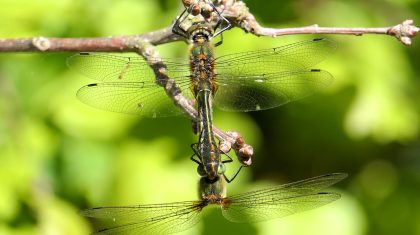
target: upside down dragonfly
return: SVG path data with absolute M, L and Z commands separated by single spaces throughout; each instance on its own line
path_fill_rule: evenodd
M 225 169 L 224 163 L 232 162 L 232 159 L 226 154 L 229 160 L 221 161 L 221 152 L 216 143 L 212 129 L 212 121 L 213 117 L 212 110 L 212 103 L 214 95 L 217 90 L 216 78 L 214 69 L 215 69 L 213 48 L 209 42 L 213 32 L 211 28 L 201 25 L 191 26 L 189 34 L 193 43 L 190 48 L 191 89 L 197 102 L 198 120 L 198 125 L 199 139 L 197 144 L 190 145 L 195 154 L 191 158 L 194 162 L 198 163 L 198 172 L 201 176 L 205 176 L 211 180 L 215 179 L 219 175 L 223 175 L 227 182 L 231 182 L 241 170 L 242 166 L 238 171 L 233 178 L 229 180 L 224 173 Z M 202 165 L 204 171 L 200 171 Z M 198 160 L 193 159 L 197 156 Z
M 326 188 L 346 178 L 347 174 L 343 173 L 333 173 L 287 184 L 272 187 L 227 197 L 226 194 L 226 188 L 223 177 L 218 177 L 212 181 L 203 176 L 200 180 L 200 200 L 158 204 L 126 206 L 120 206 L 100 207 L 89 209 L 82 211 L 82 215 L 89 217 L 105 219 L 110 219 L 116 223 L 114 226 L 96 231 L 94 234 L 167 234 L 180 232 L 190 228 L 199 222 L 200 216 L 203 209 L 210 205 L 216 205 L 220 206 L 223 216 L 230 221 L 235 222 L 247 222 L 254 223 L 279 218 L 319 207 L 334 201 L 340 198 L 340 194 L 322 191 Z

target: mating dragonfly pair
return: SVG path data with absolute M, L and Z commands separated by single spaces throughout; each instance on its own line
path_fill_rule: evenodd
M 328 72 L 311 68 L 335 50 L 335 43 L 326 39 L 316 39 L 263 50 L 239 53 L 216 57 L 210 39 L 215 36 L 214 28 L 204 23 L 192 25 L 186 32 L 192 43 L 189 60 L 163 59 L 169 76 L 175 80 L 182 91 L 192 91 L 183 93 L 186 97 L 197 100 L 199 142 L 191 146 L 195 154 L 191 159 L 198 164 L 200 200 L 160 204 L 116 207 L 101 207 L 84 210 L 82 214 L 89 217 L 114 219 L 118 225 L 97 231 L 101 234 L 113 234 L 138 233 L 163 234 L 179 232 L 189 228 L 197 223 L 201 210 L 209 204 L 217 204 L 221 206 L 223 214 L 228 220 L 235 222 L 256 222 L 284 216 L 321 206 L 340 198 L 339 194 L 320 191 L 346 177 L 344 173 L 330 174 L 301 181 L 248 193 L 227 197 L 225 182 L 231 181 L 224 175 L 225 169 L 224 164 L 233 160 L 222 161 L 220 152 L 212 131 L 212 105 L 231 111 L 254 111 L 272 108 L 304 97 L 324 88 L 332 82 L 333 78 Z M 78 98 L 89 105 L 106 110 L 152 117 L 170 116 L 181 113 L 164 91 L 157 83 L 155 75 L 144 60 L 138 57 L 130 57 L 93 53 L 82 53 L 69 58 L 68 65 L 89 77 L 102 81 L 82 87 L 77 94 Z M 181 16 L 173 26 L 174 32 L 179 34 L 180 25 L 184 22 Z M 190 5 L 182 15 L 191 13 L 194 5 Z M 219 33 L 228 27 L 224 27 Z

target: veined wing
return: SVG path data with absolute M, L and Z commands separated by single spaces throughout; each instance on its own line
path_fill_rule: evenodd
M 281 71 L 297 70 L 308 69 L 325 59 L 334 52 L 337 46 L 335 42 L 331 40 L 321 38 L 294 43 L 274 48 L 245 52 L 231 54 L 219 57 L 215 59 L 216 67 L 218 74 L 236 74 L 239 76 L 250 74 L 256 74 L 273 73 Z
M 324 192 L 320 191 L 338 182 L 347 177 L 346 173 L 334 173 L 287 184 L 247 193 L 240 194 L 226 198 L 222 206 L 222 213 L 227 219 L 233 222 L 258 222 L 286 216 L 303 211 L 313 209 L 324 205 L 339 199 L 340 195 L 336 193 Z
M 304 97 L 314 93 L 326 87 L 332 83 L 333 79 L 332 75 L 325 71 L 317 69 L 311 69 L 309 68 L 323 60 L 335 50 L 336 45 L 333 41 L 326 39 L 314 39 L 314 40 L 298 42 L 280 47 L 256 51 L 233 54 L 216 58 L 216 64 L 218 91 L 214 98 L 215 105 L 225 110 L 232 111 L 252 111 L 273 108 Z
M 105 53 L 80 53 L 72 56 L 67 59 L 67 63 L 69 67 L 77 71 L 83 75 L 95 80 L 107 82 L 109 81 L 114 82 L 151 82 L 156 79 L 153 71 L 143 58 L 138 55 L 120 55 Z M 183 78 L 187 77 L 190 73 L 188 60 L 178 59 L 165 59 L 157 58 L 155 59 L 151 58 L 150 61 L 162 62 L 166 65 L 168 74 L 171 78 L 178 77 Z
M 316 69 L 308 69 L 304 70 L 282 71 L 270 73 L 252 74 L 238 76 L 234 74 L 220 74 L 217 81 L 218 89 L 214 99 L 214 104 L 221 109 L 229 111 L 252 111 L 268 109 L 282 105 L 286 103 L 306 97 L 330 85 L 333 80 L 333 76 L 329 73 L 325 71 Z
M 139 115 L 153 118 L 176 115 L 182 113 L 182 110 L 175 106 L 172 100 L 167 95 L 164 90 L 164 88 L 158 85 L 153 81 L 143 82 L 109 82 L 90 84 L 79 89 L 77 96 L 81 101 L 91 106 L 101 109 L 109 111 Z M 177 83 L 184 92 L 183 95 L 191 99 L 193 96 L 188 89 L 189 85 L 189 80 L 182 80 Z
M 101 207 L 89 209 L 82 211 L 81 214 L 88 217 L 111 219 L 117 225 L 97 231 L 93 234 L 168 234 L 180 232 L 192 227 L 199 221 L 201 209 L 206 205 L 200 201 L 184 201 L 186 202 L 181 202 L 158 204 L 130 206 L 114 207 Z
M 156 84 L 155 74 L 146 62 L 139 56 L 125 56 L 101 53 L 82 53 L 71 56 L 68 60 L 68 65 L 86 76 L 98 80 L 105 82 L 90 84 L 81 88 L 77 94 L 78 98 L 83 102 L 97 108 L 109 111 L 140 115 L 148 117 L 159 117 L 176 115 L 182 113 L 182 110 L 175 106 L 172 101 L 166 94 L 163 88 Z M 165 61 L 168 71 L 168 75 L 177 80 L 177 84 L 185 91 L 184 96 L 192 99 L 192 95 L 187 88 L 190 82 L 188 63 L 182 60 L 174 61 Z

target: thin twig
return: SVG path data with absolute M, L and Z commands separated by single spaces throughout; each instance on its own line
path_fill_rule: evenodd
M 184 97 L 180 88 L 176 85 L 176 81 L 168 76 L 164 62 L 160 59 L 159 61 L 160 55 L 156 49 L 156 47 L 149 43 L 145 42 L 140 42 L 135 47 L 138 54 L 142 55 L 153 70 L 155 74 L 157 83 L 164 88 L 168 96 L 173 100 L 174 104 L 184 110 L 187 115 L 195 122 L 199 121 L 198 118 L 198 114 L 196 110 L 189 100 Z M 213 125 L 214 136 L 224 143 L 229 143 L 229 147 L 222 150 L 226 152 L 230 151 L 232 145 L 238 157 L 244 159 L 240 162 L 249 162 L 253 153 L 252 146 L 245 144 L 245 143 L 239 133 L 233 132 L 229 132 L 227 133 L 219 129 Z
M 183 109 L 185 112 L 192 120 L 197 121 L 197 112 L 194 107 L 190 104 L 189 100 L 182 95 L 182 91 L 176 84 L 175 80 L 170 78 L 167 73 L 166 68 L 164 62 L 161 58 L 155 46 L 150 43 L 146 42 L 141 42 L 134 46 L 137 52 L 137 53 L 143 56 L 149 65 L 153 70 L 155 74 L 157 84 L 163 87 L 168 96 L 173 100 L 174 104 Z
M 297 34 L 343 34 L 360 36 L 364 34 L 379 34 L 392 36 L 396 37 L 399 41 L 405 45 L 411 45 L 412 41 L 411 39 L 416 36 L 420 29 L 414 25 L 412 20 L 409 19 L 404 21 L 400 24 L 394 26 L 377 28 L 345 28 L 325 27 L 321 27 L 315 24 L 316 25 L 294 28 L 267 28 L 263 27 L 258 23 L 253 15 L 242 1 L 225 0 L 223 2 L 224 6 L 222 7 L 224 16 L 234 25 L 244 30 L 257 36 L 270 36 L 274 37 L 279 36 Z

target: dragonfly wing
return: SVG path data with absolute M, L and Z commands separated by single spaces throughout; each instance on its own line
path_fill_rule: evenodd
M 334 201 L 340 198 L 339 194 L 327 192 L 319 192 L 323 189 L 332 185 L 345 178 L 348 175 L 344 173 L 336 173 L 321 176 L 279 186 L 237 195 L 225 199 L 224 203 L 222 203 L 222 211 L 224 216 L 229 220 L 233 222 L 258 222 L 286 216 L 303 211 L 313 209 L 324 205 Z
M 336 47 L 336 43 L 334 41 L 327 39 L 312 39 L 314 40 L 303 41 L 286 45 L 279 47 L 254 51 L 231 54 L 219 57 L 216 60 L 216 66 L 218 73 L 222 74 L 226 73 L 242 75 L 245 74 L 256 74 L 269 73 L 281 71 L 295 70 L 308 69 L 322 61 L 335 51 Z
M 137 55 L 120 55 L 104 53 L 81 53 L 69 57 L 67 61 L 69 67 L 90 78 L 105 82 L 92 84 L 82 87 L 77 94 L 78 98 L 85 103 L 97 108 L 109 111 L 140 115 L 148 117 L 158 117 L 175 115 L 183 112 L 174 105 L 163 89 L 156 84 L 155 74 L 143 58 Z M 188 87 L 190 81 L 188 61 L 182 60 L 169 60 L 165 62 L 168 74 L 171 78 L 175 78 L 180 87 Z M 186 91 L 184 95 L 188 97 L 192 96 L 187 89 L 181 89 Z M 161 62 L 160 58 L 152 59 L 150 61 Z
M 67 59 L 68 66 L 83 75 L 95 80 L 107 82 L 109 81 L 114 82 L 151 82 L 155 80 L 155 75 L 153 71 L 143 58 L 135 54 L 127 54 L 121 55 L 121 54 L 97 53 L 80 53 L 72 56 Z M 152 57 L 149 61 L 162 62 L 166 65 L 168 74 L 171 77 L 182 77 L 186 78 L 189 74 L 189 64 L 187 60 L 179 59 L 175 60 L 158 58 L 154 59 Z
M 180 232 L 192 227 L 199 221 L 201 211 L 204 206 L 202 202 L 198 201 L 189 201 L 185 202 L 180 202 L 160 204 L 114 207 L 101 207 L 89 209 L 82 211 L 81 214 L 88 217 L 112 219 L 115 224 L 114 226 L 96 231 L 94 234 L 148 234 L 168 234 Z
M 252 74 L 240 76 L 236 76 L 233 74 L 227 74 L 219 75 L 217 82 L 218 89 L 214 99 L 215 105 L 224 110 L 231 111 L 252 111 L 268 109 L 279 106 L 292 101 L 297 100 L 312 94 L 328 86 L 332 83 L 333 79 L 332 75 L 326 71 L 315 69 L 309 70 L 285 71 L 270 73 Z
M 349 175 L 346 173 L 332 173 L 290 183 L 268 188 L 240 194 L 228 197 L 232 200 L 252 200 L 252 198 L 261 198 L 269 195 L 270 197 L 285 198 L 292 196 L 299 195 L 312 194 L 317 193 L 324 189 L 329 187 L 346 178 Z
M 175 115 L 182 113 L 182 110 L 175 106 L 172 100 L 168 97 L 163 88 L 153 82 L 106 82 L 100 83 L 90 84 L 79 89 L 77 96 L 81 101 L 93 107 L 109 111 L 132 114 L 140 115 L 148 117 L 159 117 Z M 188 87 L 190 82 L 184 82 L 179 84 L 180 87 Z M 183 94 L 189 97 L 193 95 L 188 91 Z
M 266 199 L 254 202 L 247 201 L 245 202 L 234 202 L 229 206 L 221 210 L 225 218 L 233 222 L 247 222 L 251 223 L 260 222 L 283 217 L 304 211 L 314 209 L 332 202 L 340 198 L 340 194 L 330 193 L 319 193 L 317 194 L 305 195 L 288 198 L 273 200 Z

